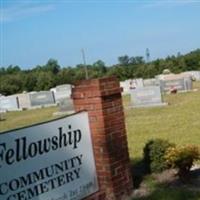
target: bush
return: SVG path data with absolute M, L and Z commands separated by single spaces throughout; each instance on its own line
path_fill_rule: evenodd
M 191 146 L 173 147 L 167 149 L 165 157 L 166 163 L 169 167 L 176 168 L 178 169 L 178 174 L 182 180 L 183 179 L 188 175 L 191 168 L 195 160 L 196 160 L 200 159 L 200 152 L 198 147 L 193 145 L 189 145 Z
M 170 147 L 174 147 L 175 145 L 171 143 L 170 144 L 167 140 L 157 139 L 153 139 L 155 140 L 151 140 L 147 143 L 146 144 L 143 150 L 144 156 L 144 161 L 146 169 L 149 172 L 160 172 L 166 169 L 167 169 L 168 166 L 165 161 L 165 154 L 166 150 Z

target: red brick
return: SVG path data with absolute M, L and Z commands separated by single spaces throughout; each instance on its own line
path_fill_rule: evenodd
M 133 186 L 132 184 L 130 168 L 130 162 L 128 152 L 126 131 L 125 128 L 124 116 L 121 93 L 121 89 L 119 83 L 115 77 L 109 77 L 111 78 L 106 78 L 87 80 L 81 81 L 74 86 L 72 94 L 76 111 L 85 110 L 89 113 L 89 120 L 92 136 L 94 152 L 100 190 L 96 193 L 86 198 L 86 200 L 120 200 L 124 195 L 128 195 Z

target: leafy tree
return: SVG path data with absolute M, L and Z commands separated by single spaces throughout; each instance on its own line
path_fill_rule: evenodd
M 37 80 L 35 88 L 35 90 L 39 91 L 42 90 L 47 90 L 55 86 L 55 84 L 53 83 L 55 83 L 53 75 L 53 73 L 49 71 L 50 72 L 42 72 L 38 73 Z
M 1 77 L 0 82 L 0 87 L 1 85 L 0 90 L 1 90 L 0 93 L 5 95 L 9 95 L 14 94 L 20 92 L 22 92 L 23 84 L 23 80 L 20 75 L 21 74 L 14 75 L 10 74 L 12 75 L 5 75 Z
M 59 65 L 57 60 L 53 59 L 49 59 L 45 66 L 44 65 L 44 69 L 53 73 L 53 74 L 57 74 L 60 70 L 60 65 Z
M 128 65 L 129 63 L 129 56 L 127 55 L 122 56 L 118 57 L 118 61 L 120 65 Z
M 19 66 L 15 66 L 11 65 L 7 67 L 0 67 L 0 94 L 8 95 L 24 91 L 43 90 L 49 90 L 50 88 L 60 84 L 70 83 L 72 84 L 79 80 L 85 79 L 85 66 L 82 64 L 77 65 L 74 67 L 69 67 L 61 68 L 57 60 L 53 59 L 49 59 L 45 65 L 37 65 L 35 68 L 27 70 L 21 70 Z M 119 63 L 110 67 L 106 67 L 105 63 L 101 60 L 98 60 L 91 65 L 87 65 L 88 72 L 89 74 L 89 78 L 96 78 L 113 75 L 117 77 L 120 80 L 124 80 L 132 78 L 150 78 L 162 73 L 163 70 L 167 68 L 174 73 L 179 73 L 183 71 L 192 70 L 200 70 L 200 49 L 196 50 L 184 55 L 178 52 L 177 56 L 169 56 L 165 59 L 157 59 L 151 62 L 145 63 L 145 62 L 142 56 L 135 56 L 130 57 L 126 55 L 118 57 Z

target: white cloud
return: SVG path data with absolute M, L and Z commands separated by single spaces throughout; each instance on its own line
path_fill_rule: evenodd
M 31 16 L 40 14 L 41 13 L 47 12 L 52 10 L 56 7 L 52 4 L 39 4 L 28 2 L 22 2 L 22 3 L 11 6 L 4 8 L 1 5 L 0 12 L 0 22 L 8 22 L 13 21 Z

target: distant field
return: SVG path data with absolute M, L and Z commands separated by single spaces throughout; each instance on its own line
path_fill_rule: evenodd
M 191 92 L 172 95 L 168 95 L 164 96 L 164 100 L 169 103 L 169 106 L 152 108 L 139 108 L 125 109 L 126 123 L 127 130 L 128 134 L 129 152 L 132 159 L 137 159 L 142 157 L 142 151 L 143 147 L 148 140 L 152 138 L 163 138 L 168 140 L 177 144 L 193 144 L 200 145 L 200 82 L 194 84 L 194 88 L 198 88 L 199 90 L 195 92 Z M 6 114 L 6 120 L 0 122 L 0 131 L 3 131 L 28 125 L 48 120 L 55 118 L 52 114 L 57 111 L 57 107 L 46 108 L 19 112 L 10 112 Z M 124 103 L 125 107 L 129 104 L 130 100 L 129 95 L 124 98 Z

